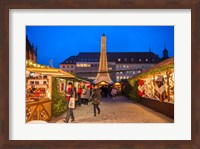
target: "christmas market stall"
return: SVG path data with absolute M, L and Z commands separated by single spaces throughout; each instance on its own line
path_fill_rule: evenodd
M 28 122 L 34 120 L 39 120 L 48 121 L 51 119 L 52 115 L 52 99 L 53 81 L 58 79 L 59 81 L 59 85 L 55 87 L 57 87 L 59 91 L 64 93 L 65 91 L 66 86 L 66 82 L 64 78 L 74 78 L 74 75 L 71 74 L 64 71 L 60 69 L 52 68 L 46 67 L 48 66 L 40 65 L 35 63 L 31 63 L 31 64 L 27 62 L 26 65 L 26 122 Z
M 170 117 L 174 118 L 174 59 L 173 57 L 165 60 L 153 66 L 140 74 L 137 75 L 129 79 L 129 83 L 131 84 L 133 88 L 137 88 L 137 93 L 140 97 L 140 102 L 144 105 L 149 107 Z

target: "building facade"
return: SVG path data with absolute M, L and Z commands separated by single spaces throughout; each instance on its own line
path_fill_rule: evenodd
M 114 82 L 116 81 L 120 81 L 123 79 L 128 79 L 133 76 L 143 71 L 164 59 L 164 57 L 162 58 L 150 51 L 148 52 L 107 52 L 108 68 L 109 73 L 111 78 Z M 94 80 L 97 74 L 99 66 L 100 54 L 100 52 L 81 52 L 76 56 L 72 56 L 68 58 L 60 64 L 60 68 L 65 71 L 75 73 L 80 76 L 87 79 Z M 166 57 L 166 53 L 167 51 L 165 47 L 163 54 L 165 53 L 165 57 Z
M 34 45 L 30 43 L 30 42 L 27 36 L 26 37 L 26 60 L 30 60 L 34 62 L 35 63 L 37 63 L 37 59 L 38 53 L 37 55 L 38 51 L 37 47 L 34 47 Z

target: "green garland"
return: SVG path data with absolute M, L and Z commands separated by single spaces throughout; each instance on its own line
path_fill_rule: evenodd
M 159 73 L 160 73 L 167 70 L 172 69 L 174 68 L 174 64 L 167 64 L 169 65 L 162 66 L 158 68 L 155 68 L 151 70 L 140 74 L 136 76 L 129 79 L 128 81 L 132 86 L 136 83 L 134 82 L 149 75 L 153 75 Z
M 59 80 L 58 78 L 54 78 L 52 85 L 52 115 L 53 117 L 57 117 L 64 113 L 67 110 L 66 105 L 66 98 L 64 94 L 60 93 L 59 88 Z

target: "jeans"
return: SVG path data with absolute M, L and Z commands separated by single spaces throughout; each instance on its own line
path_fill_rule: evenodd
M 78 105 L 81 106 L 81 96 L 82 95 L 78 94 Z
M 100 111 L 99 104 L 94 104 L 93 106 L 94 110 L 94 114 L 96 117 L 96 108 L 98 110 L 98 114 L 100 114 Z
M 69 102 L 67 99 L 67 109 L 68 107 L 67 114 L 65 120 L 67 122 L 68 122 L 70 118 L 70 116 L 72 120 L 76 120 L 75 119 L 73 112 L 73 109 L 72 108 L 68 108 Z

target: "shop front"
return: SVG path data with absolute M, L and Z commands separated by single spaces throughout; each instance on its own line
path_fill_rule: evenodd
M 52 114 L 52 83 L 55 78 L 59 78 L 60 82 L 59 86 L 60 92 L 64 92 L 65 90 L 66 83 L 64 79 L 61 78 L 75 78 L 72 74 L 65 72 L 59 69 L 45 67 L 47 68 L 39 68 L 27 67 L 26 70 L 26 122 L 37 120 L 47 121 L 51 120 Z
M 140 97 L 140 102 L 144 105 L 149 107 L 170 117 L 173 118 L 174 116 L 174 60 L 173 58 L 169 58 L 159 63 L 142 73 L 130 79 L 129 78 L 129 82 L 134 88 L 137 87 L 137 92 Z

